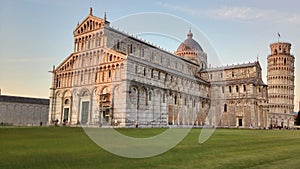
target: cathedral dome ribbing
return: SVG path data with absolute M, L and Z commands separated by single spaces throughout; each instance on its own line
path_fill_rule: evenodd
M 187 39 L 181 43 L 177 49 L 176 53 L 181 56 L 183 54 L 186 52 L 195 52 L 195 54 L 200 53 L 198 52 L 203 52 L 203 50 L 197 41 L 196 42 L 193 38 L 192 39 L 193 35 L 191 31 L 190 29 L 189 32 L 187 35 Z
M 177 49 L 178 50 L 174 53 L 177 55 L 183 58 L 199 65 L 201 69 L 202 69 L 206 68 L 207 62 L 207 56 L 198 42 L 193 39 L 193 35 L 190 29 L 189 32 L 187 35 L 187 39 L 182 42 Z

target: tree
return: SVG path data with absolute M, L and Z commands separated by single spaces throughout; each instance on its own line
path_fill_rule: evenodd
M 300 110 L 297 115 L 295 124 L 298 125 L 300 125 Z

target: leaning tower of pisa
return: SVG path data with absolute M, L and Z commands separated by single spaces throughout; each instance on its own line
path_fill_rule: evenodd
M 269 105 L 269 118 L 268 116 L 269 125 L 273 127 L 294 127 L 294 121 L 292 113 L 294 109 L 294 60 L 295 60 L 294 56 L 290 53 L 291 45 L 290 43 L 282 42 L 278 42 L 270 45 L 271 53 L 268 57 L 267 76 L 268 89 Z

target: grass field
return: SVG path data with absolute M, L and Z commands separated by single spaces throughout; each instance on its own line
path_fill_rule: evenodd
M 55 127 L 47 128 L 0 128 L 0 169 L 37 168 L 49 168 L 75 169 L 102 168 L 106 169 L 117 168 L 215 168 L 283 168 L 288 169 L 295 168 L 300 168 L 300 131 L 274 130 L 253 130 L 231 129 L 217 129 L 211 138 L 203 144 L 198 144 L 198 139 L 201 129 L 192 129 L 188 136 L 179 144 L 176 147 L 165 153 L 151 158 L 137 159 L 133 159 L 116 156 L 105 151 L 92 142 L 81 128 Z M 156 133 L 161 133 L 164 129 L 118 129 L 123 133 L 130 136 L 147 137 Z

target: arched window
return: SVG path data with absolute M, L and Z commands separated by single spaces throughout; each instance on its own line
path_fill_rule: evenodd
M 175 94 L 174 99 L 174 103 L 176 106 L 177 102 L 177 96 Z
M 133 53 L 133 48 L 132 44 L 130 44 L 129 53 Z
M 135 73 L 139 72 L 138 71 L 138 65 L 135 65 Z
M 152 97 L 152 93 L 150 91 L 149 93 L 149 101 L 151 101 Z
M 88 49 L 92 48 L 91 47 L 91 39 L 89 37 L 88 42 L 87 50 Z
M 111 70 L 109 70 L 108 72 L 108 76 L 110 79 L 111 75 Z
M 232 92 L 231 87 L 230 85 L 229 87 L 229 93 L 231 93 Z
M 60 79 L 56 78 L 56 87 L 59 87 L 59 80 Z
M 151 52 L 151 56 L 150 60 L 153 61 L 154 59 L 154 52 Z
M 83 74 L 81 74 L 81 82 L 83 82 Z
M 95 82 L 97 82 L 98 74 L 98 72 L 96 72 L 95 75 Z
M 227 112 L 227 104 L 224 104 L 224 112 Z
M 66 103 L 66 105 L 70 103 L 69 99 L 66 99 L 64 103 L 65 105 Z
M 142 54 L 141 54 L 143 58 L 144 56 L 144 49 L 142 49 Z
M 240 86 L 236 85 L 236 92 L 239 92 L 239 87 Z
M 284 58 L 284 65 L 286 65 L 286 58 Z
M 119 49 L 120 49 L 120 42 L 121 41 L 117 40 L 116 48 Z
M 274 53 L 276 56 L 278 52 L 277 53 L 277 49 L 276 50 L 275 48 Z
M 153 68 L 151 71 L 151 78 L 153 78 Z

